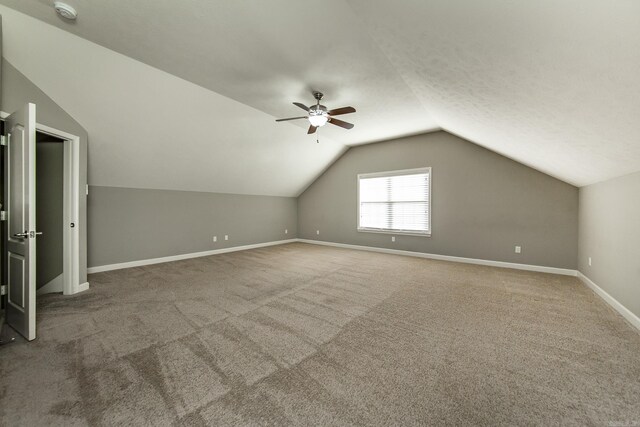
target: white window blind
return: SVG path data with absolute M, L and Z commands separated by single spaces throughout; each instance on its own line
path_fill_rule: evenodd
M 430 234 L 430 192 L 431 168 L 423 168 L 410 170 L 358 175 L 359 213 L 358 231 L 375 231 L 414 234 Z

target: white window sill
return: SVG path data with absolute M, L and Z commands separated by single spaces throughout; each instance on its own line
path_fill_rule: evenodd
M 420 237 L 431 237 L 431 232 L 426 233 L 412 232 L 403 231 L 389 230 L 370 229 L 364 228 L 358 228 L 357 230 L 358 232 L 371 233 L 383 234 L 396 235 L 400 235 Z

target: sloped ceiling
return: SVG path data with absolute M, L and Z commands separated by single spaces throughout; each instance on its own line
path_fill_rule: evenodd
M 12 12 L 5 20 L 5 57 L 85 125 L 91 136 L 90 180 L 93 184 L 289 195 L 295 195 L 347 146 L 442 128 L 570 183 L 584 185 L 640 170 L 640 78 L 640 2 L 633 0 L 584 0 L 517 2 L 506 0 L 328 0 L 318 3 L 290 0 L 214 2 L 202 0 L 179 1 L 157 0 L 68 0 L 81 13 L 77 22 L 71 24 L 56 16 L 49 0 L 0 0 L 0 2 L 87 40 L 80 39 Z M 344 118 L 357 124 L 353 131 L 322 127 L 320 145 L 304 134 L 304 122 L 273 124 L 273 118 L 299 115 L 291 100 L 311 104 L 310 89 L 323 90 L 327 107 L 354 105 L 359 112 Z M 61 55 L 69 60 L 48 70 L 43 64 L 58 61 Z M 168 135 L 163 126 L 170 122 L 176 134 Z M 45 56 L 35 59 L 24 48 Z M 94 46 L 89 40 L 125 56 Z
M 345 150 L 345 146 L 322 135 L 319 145 L 301 128 L 287 124 L 276 124 L 273 117 L 256 109 L 58 29 L 22 14 L 0 6 L 3 22 L 3 54 L 7 60 L 38 86 L 80 123 L 89 133 L 89 185 L 287 196 L 296 196 Z

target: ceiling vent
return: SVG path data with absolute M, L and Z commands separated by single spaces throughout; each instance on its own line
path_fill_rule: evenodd
M 57 13 L 64 18 L 70 20 L 75 20 L 77 17 L 77 13 L 75 9 L 71 6 L 67 4 L 62 2 L 56 1 L 54 3 L 54 7 Z

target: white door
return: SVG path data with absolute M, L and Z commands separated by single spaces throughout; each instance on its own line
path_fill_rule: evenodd
M 6 311 L 6 322 L 31 342 L 36 336 L 36 243 L 35 204 L 35 148 L 36 126 L 36 105 L 30 103 L 9 116 L 5 122 L 6 136 L 5 165 L 5 195 L 7 215 L 7 267 L 8 297 Z

